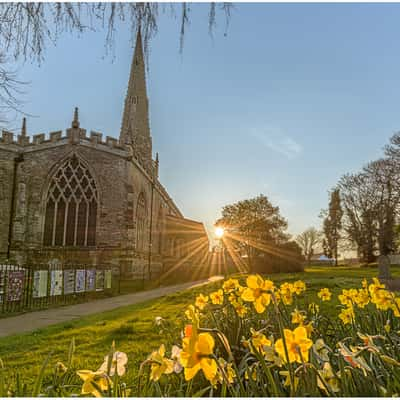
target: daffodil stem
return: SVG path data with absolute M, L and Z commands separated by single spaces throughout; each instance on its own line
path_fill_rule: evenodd
M 290 381 L 291 385 L 290 386 L 290 396 L 293 397 L 294 393 L 293 394 L 294 384 L 294 379 L 293 370 L 291 364 L 289 360 L 289 355 L 286 341 L 282 324 L 281 316 L 280 315 L 278 305 L 277 305 L 275 297 L 273 295 L 274 306 L 276 307 L 274 307 L 278 322 L 278 324 L 284 347 L 286 359 L 287 366 L 288 366 Z

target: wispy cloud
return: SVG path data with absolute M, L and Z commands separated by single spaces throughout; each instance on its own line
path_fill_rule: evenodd
M 260 130 L 252 132 L 253 134 L 263 145 L 272 150 L 280 154 L 284 155 L 287 159 L 292 159 L 299 155 L 303 151 L 303 147 L 292 138 L 284 133 L 280 128 L 267 127 Z

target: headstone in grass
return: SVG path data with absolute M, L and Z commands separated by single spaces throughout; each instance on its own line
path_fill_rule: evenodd
M 381 255 L 378 259 L 379 277 L 380 280 L 387 280 L 391 279 L 390 268 L 390 260 L 389 256 L 385 255 Z

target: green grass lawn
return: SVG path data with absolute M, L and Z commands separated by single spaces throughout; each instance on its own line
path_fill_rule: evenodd
M 29 334 L 17 335 L 0 339 L 0 356 L 6 367 L 17 369 L 22 375 L 31 379 L 37 374 L 45 358 L 51 353 L 51 360 L 50 365 L 52 369 L 56 361 L 66 362 L 69 344 L 74 337 L 76 342 L 75 366 L 79 368 L 96 370 L 109 350 L 113 340 L 115 340 L 117 349 L 127 353 L 129 360 L 129 375 L 135 375 L 141 362 L 146 358 L 151 351 L 158 348 L 161 343 L 168 342 L 167 337 L 160 335 L 154 323 L 155 317 L 160 316 L 179 326 L 183 326 L 183 312 L 188 304 L 192 302 L 199 293 L 209 293 L 222 283 L 216 282 L 202 287 L 166 296 L 162 298 L 135 305 L 121 308 L 111 311 L 97 314 L 67 323 L 63 323 L 35 331 Z M 291 281 L 301 279 L 307 283 L 307 301 L 313 301 L 316 297 L 317 290 L 323 287 L 329 287 L 337 297 L 342 288 L 355 286 L 359 287 L 363 278 L 371 278 L 377 275 L 377 268 L 341 267 L 308 267 L 304 273 L 288 274 L 275 274 L 270 277 L 278 284 L 288 280 Z M 400 267 L 395 267 L 391 269 L 394 276 L 400 276 Z M 335 302 L 331 311 L 334 312 Z

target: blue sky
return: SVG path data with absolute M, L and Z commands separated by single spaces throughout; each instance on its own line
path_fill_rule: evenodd
M 183 55 L 179 53 L 179 21 L 166 15 L 161 18 L 158 35 L 152 40 L 149 61 L 148 83 L 153 149 L 160 153 L 160 178 L 186 217 L 203 221 L 211 228 L 223 205 L 265 193 L 289 221 L 289 233 L 297 234 L 308 227 L 321 225 L 317 214 L 328 204 L 327 192 L 344 173 L 358 170 L 365 162 L 382 156 L 382 148 L 394 132 L 400 129 L 400 4 L 339 4 L 236 4 L 226 36 L 223 15 L 219 17 L 213 39 L 208 34 L 207 5 L 193 5 L 192 22 L 187 31 Z M 88 33 L 81 36 L 63 35 L 55 47 L 49 44 L 42 65 L 26 63 L 19 68 L 20 78 L 31 82 L 27 88 L 25 110 L 38 117 L 28 119 L 28 132 L 33 134 L 68 128 L 71 120 L 74 106 L 80 107 L 81 127 L 118 138 L 132 54 L 132 42 L 128 28 L 116 33 L 115 57 L 105 56 L 104 33 Z

